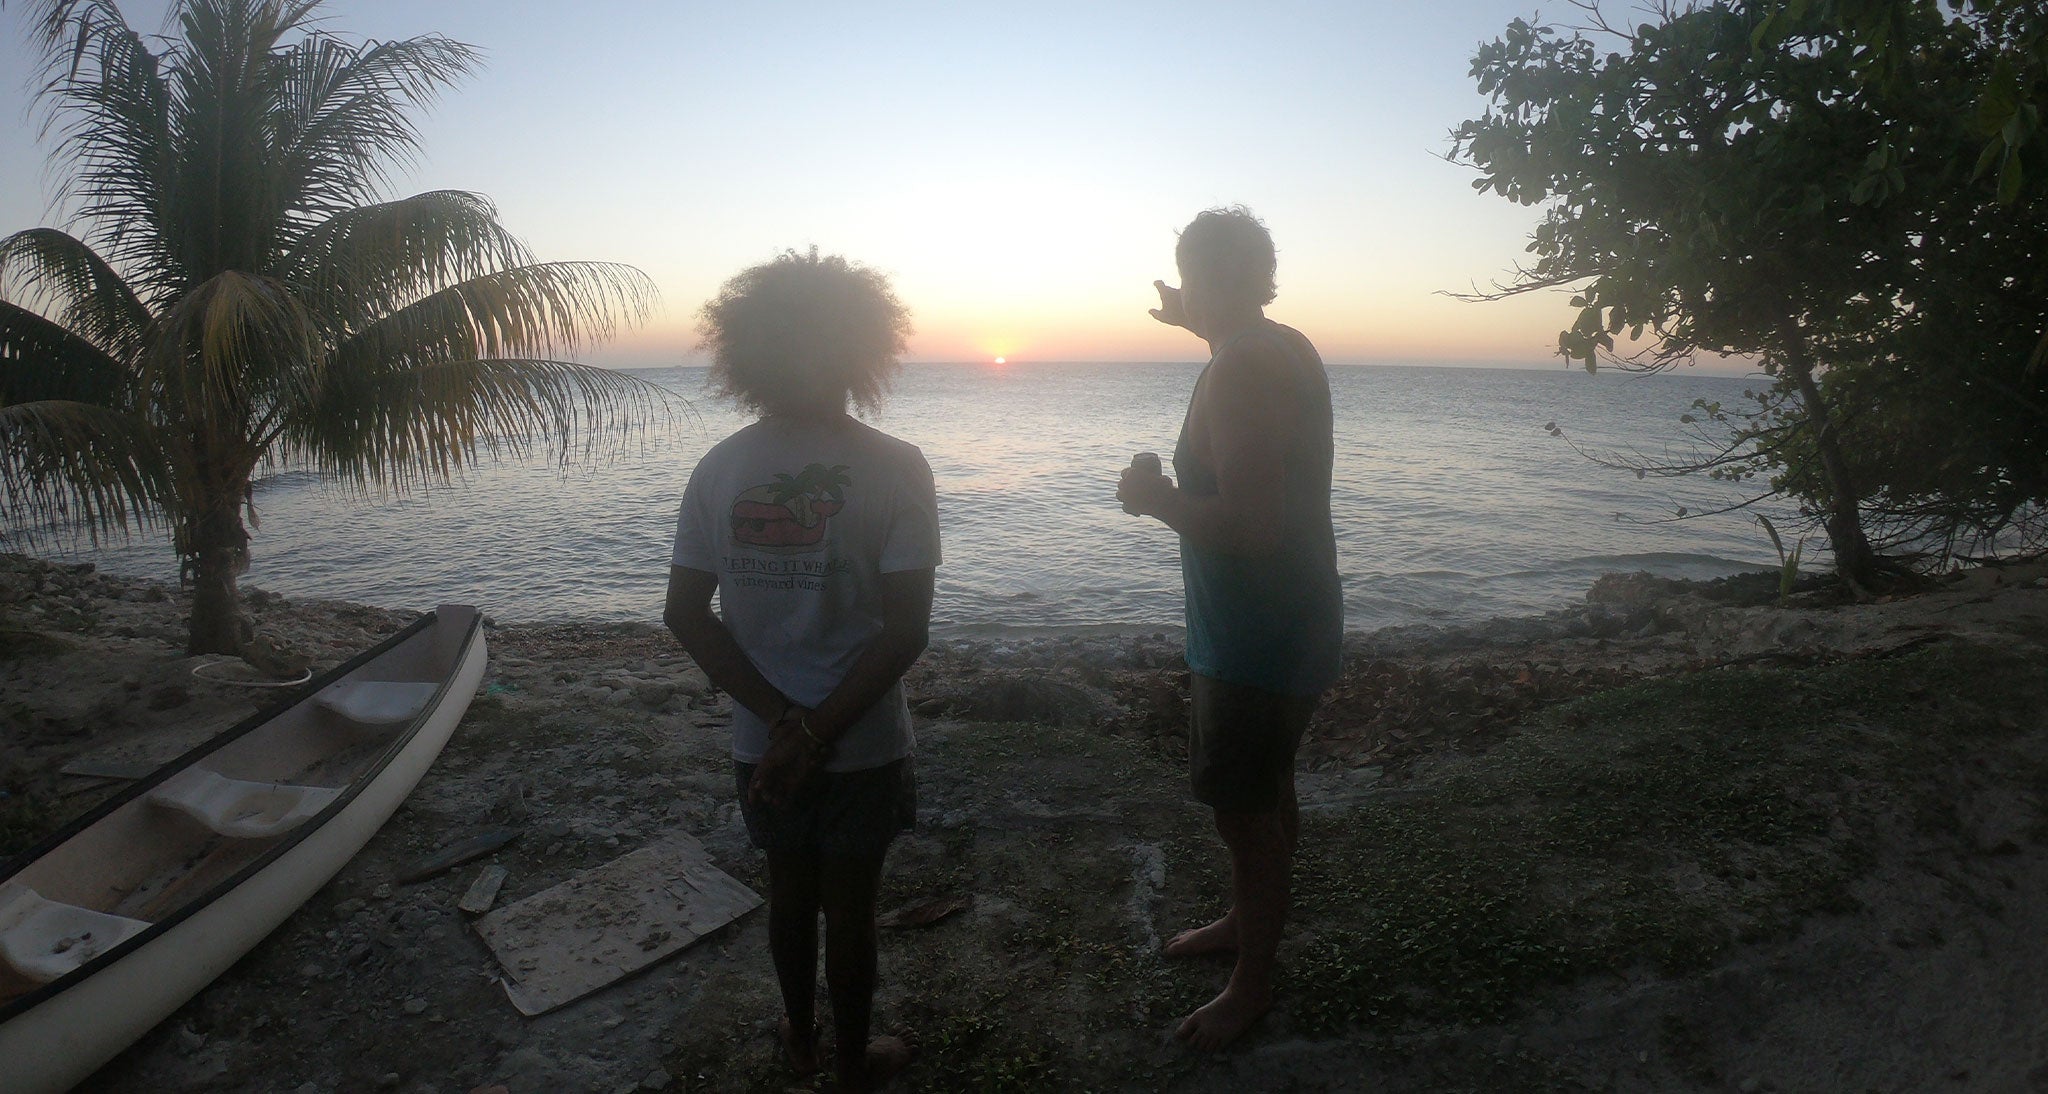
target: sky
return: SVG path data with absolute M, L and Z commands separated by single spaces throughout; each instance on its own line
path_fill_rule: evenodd
M 908 358 L 925 361 L 1178 361 L 1204 356 L 1193 337 L 1152 321 L 1153 279 L 1172 281 L 1174 232 L 1203 207 L 1242 202 L 1267 221 L 1279 248 L 1279 297 L 1268 313 L 1307 332 L 1331 363 L 1424 363 L 1556 367 L 1555 334 L 1573 318 L 1561 292 L 1474 304 L 1441 296 L 1504 278 L 1522 252 L 1538 212 L 1471 190 L 1471 170 L 1445 161 L 1449 130 L 1485 108 L 1467 73 L 1474 48 L 1536 9 L 1533 0 L 1460 0 L 1456 3 L 1288 2 L 877 3 L 665 0 L 329 0 L 326 28 L 347 37 L 388 39 L 438 32 L 484 49 L 485 67 L 438 102 L 424 121 L 421 159 L 393 176 L 392 195 L 446 187 L 484 193 L 541 258 L 626 262 L 648 273 L 663 297 L 651 321 L 584 356 L 626 367 L 696 363 L 696 311 L 732 273 L 793 247 L 842 254 L 888 273 L 918 326 Z M 0 233 L 63 220 L 28 89 L 35 67 L 19 2 L 0 12 Z M 166 0 L 122 5 L 139 31 L 161 31 Z

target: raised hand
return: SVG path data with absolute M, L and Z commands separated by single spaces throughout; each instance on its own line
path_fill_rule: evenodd
M 1160 297 L 1161 304 L 1159 308 L 1149 309 L 1149 314 L 1156 320 L 1167 325 L 1187 328 L 1187 319 L 1183 308 L 1180 290 L 1176 287 L 1166 285 L 1162 280 L 1155 280 L 1154 285 Z

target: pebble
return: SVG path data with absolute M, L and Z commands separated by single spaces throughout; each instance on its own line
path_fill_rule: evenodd
M 388 900 L 392 895 L 393 890 L 390 884 L 386 883 L 377 885 L 371 894 L 376 900 Z
M 657 1068 L 642 1079 L 639 1085 L 642 1090 L 661 1091 L 667 1089 L 673 1080 L 672 1076 L 663 1069 Z
M 361 911 L 366 906 L 366 902 L 360 898 L 350 898 L 335 904 L 334 912 L 337 917 L 344 918 L 352 917 Z
M 423 998 L 417 997 L 407 998 L 402 1005 L 402 1011 L 409 1016 L 417 1016 L 424 1013 L 428 1008 L 428 1003 Z

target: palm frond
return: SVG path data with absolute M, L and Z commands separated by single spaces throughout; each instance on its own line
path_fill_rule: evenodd
M 109 0 L 30 0 L 26 20 L 31 29 L 31 37 L 44 52 L 46 65 L 53 73 L 67 69 L 75 73 L 94 43 L 103 36 L 128 31 L 127 23 L 117 4 Z
M 60 200 L 75 205 L 82 218 L 94 227 L 86 238 L 112 265 L 127 272 L 132 284 L 158 286 L 158 297 L 173 274 L 159 228 L 172 211 L 169 199 L 169 90 L 159 71 L 158 58 L 147 49 L 141 36 L 127 27 L 111 4 L 52 4 L 78 20 L 66 49 L 52 45 L 51 76 L 37 96 L 50 112 L 45 129 L 56 131 L 61 157 L 75 165 L 60 193 Z
M 536 359 L 437 361 L 404 370 L 332 372 L 318 399 L 294 418 L 279 445 L 282 459 L 312 463 L 350 484 L 405 488 L 431 481 L 445 481 L 483 454 L 521 456 L 543 447 L 565 461 L 573 452 L 579 434 L 589 446 L 599 434 L 619 436 L 624 428 L 672 405 L 673 395 L 628 373 L 570 362 Z
M 149 390 L 177 397 L 180 405 L 166 412 L 187 422 L 255 421 L 270 407 L 286 407 L 309 400 L 319 386 L 325 358 L 313 318 L 285 286 L 275 280 L 229 271 L 198 285 L 168 310 L 142 359 L 144 381 Z
M 87 403 L 49 400 L 0 405 L 0 528 L 32 543 L 44 537 L 67 538 L 83 535 L 96 544 L 105 536 L 152 524 L 160 513 L 167 475 L 145 426 L 134 416 Z
M 115 270 L 86 244 L 57 229 L 37 228 L 19 232 L 0 240 L 0 299 L 32 306 L 115 357 L 129 358 L 140 348 L 151 321 L 149 311 Z
M 305 9 L 269 0 L 187 0 L 176 8 L 182 38 L 168 57 L 167 81 L 170 92 L 170 165 L 179 215 L 159 225 L 170 252 L 192 282 L 202 281 L 227 270 L 262 272 L 288 227 L 288 190 L 277 146 L 277 115 L 286 81 L 282 37 L 296 29 L 287 19 Z
M 293 187 L 290 204 L 315 220 L 373 199 L 387 179 L 388 164 L 411 162 L 419 146 L 412 108 L 430 103 L 438 93 L 475 69 L 482 56 L 475 48 L 434 34 L 397 41 L 352 44 L 318 34 L 296 46 L 284 60 L 286 73 L 281 104 L 280 168 Z
M 529 265 L 478 276 L 443 289 L 377 319 L 339 342 L 331 360 L 336 372 L 409 369 L 425 364 L 499 358 L 554 358 L 592 339 L 609 337 L 620 325 L 642 322 L 658 296 L 650 280 L 639 270 L 619 263 L 559 262 Z
M 348 209 L 307 230 L 280 264 L 279 276 L 301 293 L 310 308 L 337 338 L 364 327 L 370 318 L 387 314 L 444 286 L 533 261 L 525 246 L 496 220 L 495 207 L 481 195 L 459 191 L 433 191 L 390 202 Z
M 10 302 L 0 301 L 0 404 L 53 400 L 82 402 L 113 409 L 125 408 L 132 378 L 124 363 L 82 336 L 37 313 Z

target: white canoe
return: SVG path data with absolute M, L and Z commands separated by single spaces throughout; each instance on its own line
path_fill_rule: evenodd
M 479 685 L 488 658 L 480 617 L 471 606 L 447 606 L 151 774 L 0 869 L 0 1092 L 23 1094 L 63 1091 L 80 1082 L 192 997 L 279 925 L 353 857 L 405 799 L 443 748 Z

